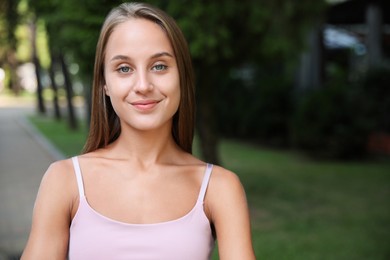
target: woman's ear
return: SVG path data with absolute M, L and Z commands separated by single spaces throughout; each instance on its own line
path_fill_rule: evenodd
M 105 95 L 110 96 L 108 88 L 106 84 L 105 83 L 104 88 Z

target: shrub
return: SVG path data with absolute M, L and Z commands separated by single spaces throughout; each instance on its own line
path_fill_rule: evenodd
M 369 71 L 363 79 L 360 84 L 363 92 L 364 92 L 364 102 L 368 103 L 370 109 L 369 111 L 370 115 L 369 116 L 374 118 L 375 124 L 374 131 L 386 133 L 390 133 L 390 69 L 384 67 L 380 67 Z
M 227 86 L 219 89 L 218 96 L 223 97 L 217 103 L 219 132 L 226 136 L 231 136 L 274 146 L 285 146 L 289 144 L 289 119 L 292 114 L 291 92 L 292 88 L 288 81 L 280 77 L 271 76 L 257 73 L 250 85 L 246 81 L 235 80 L 231 80 Z
M 334 83 L 323 88 L 308 94 L 300 100 L 293 118 L 292 125 L 292 139 L 294 146 L 304 150 L 313 156 L 329 158 L 346 159 L 358 158 L 366 155 L 368 135 L 372 130 L 375 123 L 372 117 L 369 116 L 372 103 L 368 101 L 363 90 L 359 85 Z

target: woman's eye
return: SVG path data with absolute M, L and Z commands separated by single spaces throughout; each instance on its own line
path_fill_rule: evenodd
M 126 73 L 130 72 L 130 67 L 126 66 L 121 66 L 123 67 L 119 67 L 118 70 L 120 73 Z
M 151 69 L 157 71 L 162 71 L 167 69 L 168 67 L 168 66 L 161 64 L 157 64 L 159 65 L 156 65 Z

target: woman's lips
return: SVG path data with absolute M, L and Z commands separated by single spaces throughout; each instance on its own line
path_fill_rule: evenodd
M 131 102 L 131 105 L 137 109 L 138 110 L 143 111 L 147 111 L 152 109 L 161 101 L 155 100 L 141 100 L 139 101 Z

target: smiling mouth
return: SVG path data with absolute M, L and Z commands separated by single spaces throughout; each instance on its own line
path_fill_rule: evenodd
M 144 111 L 150 110 L 154 108 L 160 101 L 156 100 L 141 100 L 143 101 L 138 101 L 130 103 L 132 106 L 139 110 Z

